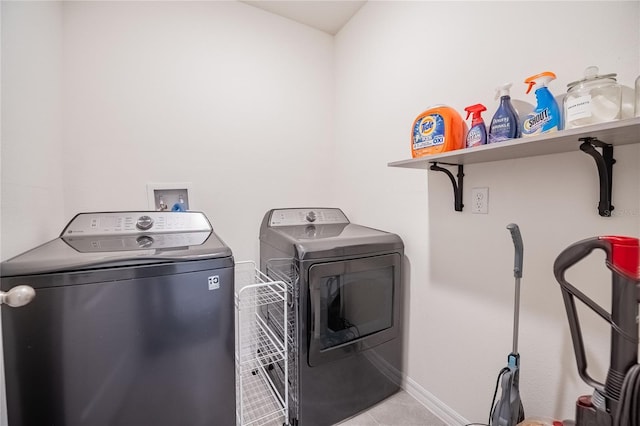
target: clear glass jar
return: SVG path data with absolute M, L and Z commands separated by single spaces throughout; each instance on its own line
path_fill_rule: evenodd
M 585 69 L 585 78 L 568 84 L 568 89 L 564 101 L 564 111 L 565 129 L 580 127 L 593 124 L 621 119 L 622 88 L 616 81 L 616 74 L 598 75 L 598 67 L 592 66 Z

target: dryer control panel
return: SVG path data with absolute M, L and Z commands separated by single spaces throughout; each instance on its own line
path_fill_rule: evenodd
M 328 224 L 348 224 L 349 220 L 341 210 L 336 208 L 297 208 L 293 209 L 277 209 L 272 211 L 269 222 L 269 227 L 291 226 L 295 226 L 313 224 L 317 225 Z

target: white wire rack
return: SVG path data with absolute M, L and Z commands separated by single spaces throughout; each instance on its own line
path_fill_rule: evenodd
M 279 364 L 284 366 L 284 389 L 278 390 L 267 373 L 267 369 L 273 369 L 277 362 L 288 359 L 288 345 L 285 339 L 288 335 L 287 306 L 288 287 L 283 281 L 273 281 L 257 269 L 255 263 L 251 261 L 235 263 L 236 361 L 236 421 L 238 425 L 280 425 L 288 423 L 288 367 L 286 362 Z M 273 329 L 274 320 L 266 321 L 265 314 L 275 309 L 283 313 L 282 323 L 277 322 L 277 330 Z
M 289 419 L 297 419 L 299 416 L 298 411 L 299 407 L 298 398 L 298 350 L 299 346 L 298 341 L 298 327 L 297 323 L 298 313 L 298 285 L 299 273 L 296 262 L 291 258 L 273 258 L 266 261 L 264 266 L 266 274 L 273 279 L 282 281 L 286 283 L 289 291 L 288 320 L 288 361 L 286 361 L 288 365 L 289 411 Z M 284 312 L 278 312 L 274 309 L 272 312 L 273 318 L 285 318 Z M 277 383 L 283 383 L 283 379 L 280 375 Z M 274 323 L 280 324 L 281 320 Z M 284 330 L 281 335 L 285 335 Z

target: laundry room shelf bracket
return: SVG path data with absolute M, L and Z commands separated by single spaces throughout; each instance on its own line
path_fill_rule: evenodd
M 625 119 L 538 135 L 526 138 L 513 139 L 495 144 L 489 144 L 478 147 L 468 148 L 388 163 L 389 167 L 436 170 L 446 172 L 453 184 L 456 197 L 456 211 L 462 211 L 462 165 L 468 165 L 575 152 L 580 150 L 594 158 L 598 169 L 600 185 L 600 198 L 598 210 L 601 217 L 611 217 L 614 208 L 612 204 L 612 169 L 615 162 L 613 158 L 613 148 L 617 146 L 640 144 L 640 117 Z M 451 172 L 437 165 L 459 166 L 459 179 L 458 184 Z
M 462 202 L 463 183 L 464 173 L 464 167 L 462 164 L 440 163 L 436 162 L 432 162 L 429 170 L 444 172 L 448 176 L 451 181 L 453 187 L 454 197 L 454 207 L 455 211 L 462 211 L 464 206 Z M 438 164 L 441 164 L 449 166 L 457 166 L 458 170 L 457 176 L 457 182 L 456 179 L 451 172 L 447 169 L 439 166 Z
M 613 145 L 605 143 L 593 137 L 583 137 L 578 140 L 583 143 L 580 146 L 580 150 L 589 155 L 595 160 L 599 176 L 600 194 L 600 200 L 598 206 L 599 215 L 605 217 L 610 217 L 611 213 L 614 208 L 612 204 L 612 169 L 616 161 L 613 157 Z M 602 148 L 602 155 L 597 151 L 596 147 Z

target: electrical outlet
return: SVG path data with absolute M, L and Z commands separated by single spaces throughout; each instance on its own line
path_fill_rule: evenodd
M 472 188 L 472 195 L 471 212 L 475 214 L 488 214 L 488 200 L 489 188 L 485 187 L 481 188 Z

